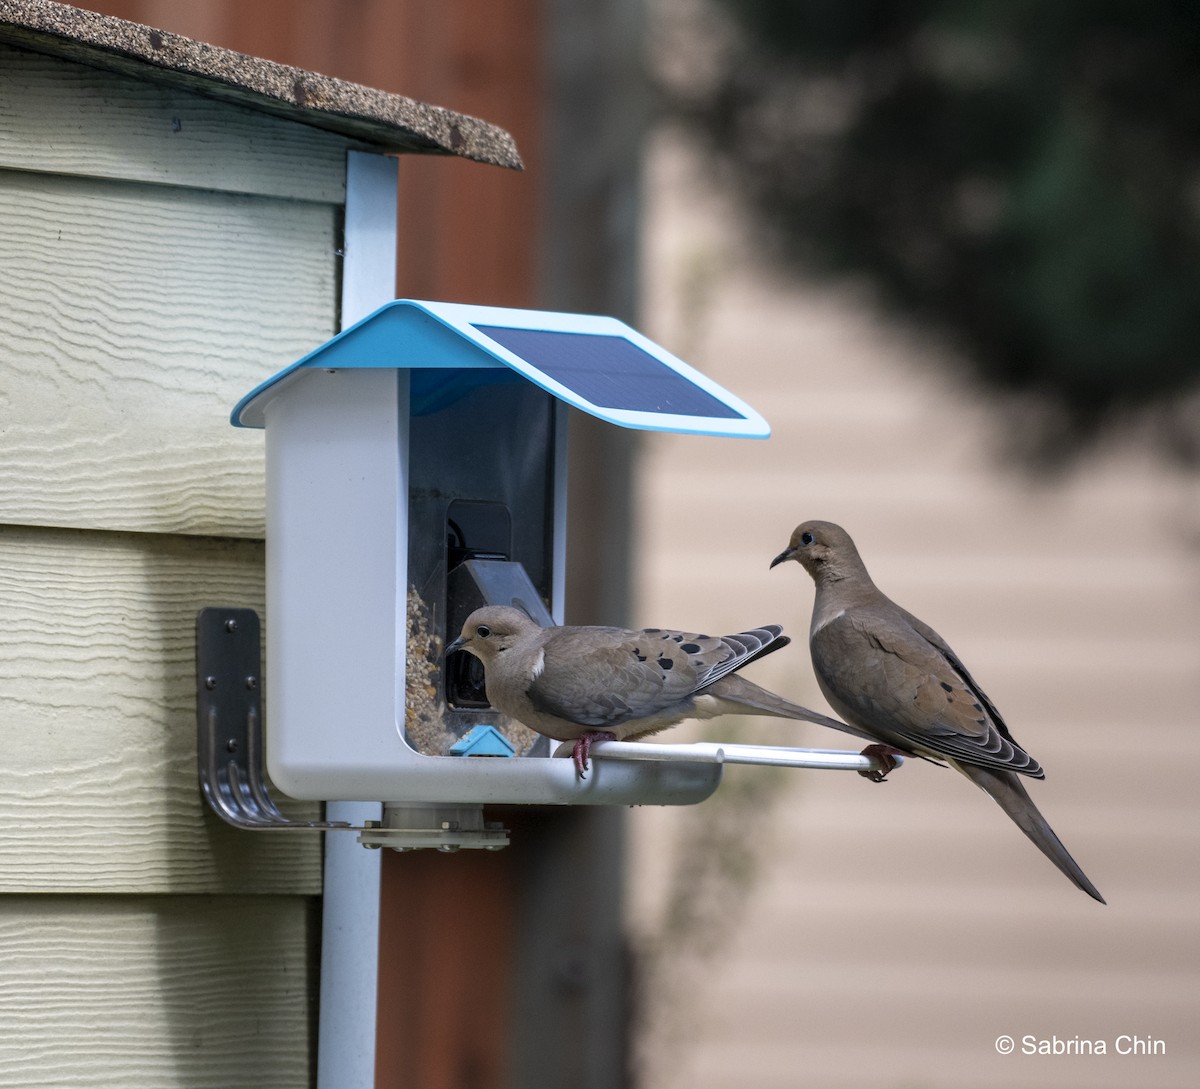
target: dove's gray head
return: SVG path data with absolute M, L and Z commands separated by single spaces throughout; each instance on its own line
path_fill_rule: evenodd
M 773 567 L 788 560 L 796 560 L 808 571 L 818 585 L 856 576 L 866 576 L 866 571 L 852 539 L 846 531 L 834 523 L 815 520 L 802 523 L 793 531 L 788 548 L 773 559 L 769 566 Z
M 464 650 L 476 656 L 486 665 L 493 661 L 497 655 L 509 649 L 524 637 L 542 630 L 527 614 L 517 608 L 506 606 L 486 606 L 472 612 L 464 623 L 460 636 L 446 647 L 446 655 L 458 650 Z

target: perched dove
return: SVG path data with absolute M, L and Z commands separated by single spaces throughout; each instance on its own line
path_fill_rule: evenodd
M 758 714 L 805 720 L 843 730 L 845 724 L 786 700 L 736 675 L 736 671 L 758 658 L 786 646 L 790 641 L 776 624 L 721 638 L 665 629 L 627 630 L 613 627 L 569 626 L 543 628 L 518 609 L 505 606 L 486 606 L 468 616 L 460 636 L 446 647 L 446 654 L 462 649 L 478 657 L 484 665 L 487 697 L 492 706 L 533 729 L 556 740 L 574 742 L 572 753 L 578 774 L 584 777 L 593 741 L 644 737 L 690 718 L 704 719 L 724 714 Z
M 788 547 L 772 561 L 771 567 L 791 559 L 801 563 L 817 585 L 810 632 L 811 659 L 823 695 L 839 715 L 889 748 L 950 765 L 986 791 L 1070 880 L 1101 903 L 1105 900 L 1081 870 L 1030 799 L 1017 773 L 1043 779 L 1041 766 L 1015 742 L 1001 716 L 939 633 L 887 598 L 872 581 L 850 536 L 839 525 L 811 520 L 795 528 Z

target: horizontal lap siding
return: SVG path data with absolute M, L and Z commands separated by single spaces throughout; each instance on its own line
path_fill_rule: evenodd
M 204 810 L 196 783 L 194 625 L 198 608 L 224 602 L 263 609 L 262 544 L 254 541 L 0 527 L 0 717 L 6 758 L 0 763 L 0 891 L 161 892 L 320 892 L 319 837 L 311 834 L 262 836 L 229 829 Z M 316 817 L 315 806 L 300 811 Z
M 262 835 L 233 830 L 204 809 L 196 768 L 194 624 L 198 609 L 215 603 L 264 608 L 262 433 L 232 429 L 228 411 L 245 392 L 335 333 L 346 139 L 179 92 L 0 46 L 0 745 L 0 1082 L 26 1086 L 306 1086 L 311 1080 L 316 898 L 321 888 L 321 837 L 316 834 Z M 298 816 L 313 818 L 320 807 L 284 805 Z
M 256 384 L 322 342 L 334 331 L 337 211 L 333 206 L 209 192 L 0 171 L 0 248 L 5 264 L 0 293 L 0 398 L 5 424 L 0 461 L 0 522 L 148 531 L 262 536 L 263 466 L 260 433 L 232 431 L 227 418 L 233 403 Z
M 258 1089 L 302 1089 L 309 1084 L 312 1058 L 307 1040 L 315 977 L 294 951 L 311 947 L 316 915 L 312 901 L 298 898 L 226 897 L 219 898 L 29 897 L 0 897 L 0 1083 L 25 1089 L 142 1089 L 210 1089 L 215 1086 L 254 1086 Z
M 299 124 L 215 101 L 182 90 L 149 83 L 0 44 L 0 167 L 126 181 L 137 181 L 337 204 L 345 203 L 345 138 Z

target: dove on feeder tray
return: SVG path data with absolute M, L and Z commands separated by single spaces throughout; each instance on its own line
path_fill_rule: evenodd
M 554 739 L 569 742 L 578 775 L 585 776 L 592 742 L 641 738 L 691 718 L 702 719 L 727 714 L 756 714 L 804 720 L 858 734 L 838 721 L 780 697 L 737 675 L 736 671 L 760 657 L 786 646 L 790 641 L 776 624 L 721 638 L 666 629 L 629 630 L 598 626 L 563 626 L 543 628 L 517 608 L 488 605 L 473 612 L 445 653 L 464 649 L 482 661 L 489 704 L 524 725 Z
M 850 536 L 839 525 L 811 520 L 795 528 L 788 547 L 769 566 L 795 559 L 814 578 L 816 590 L 810 633 L 810 652 L 818 683 L 830 706 L 853 726 L 881 744 L 873 753 L 884 758 L 889 749 L 951 766 L 986 791 L 1033 842 L 1077 886 L 1103 904 L 1104 898 L 1081 870 L 1030 799 L 1018 776 L 1045 778 L 1040 765 L 1016 743 L 1002 717 L 940 634 L 886 597 L 872 581 Z

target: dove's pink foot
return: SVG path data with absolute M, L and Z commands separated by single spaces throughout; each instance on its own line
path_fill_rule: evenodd
M 586 731 L 576 741 L 572 750 L 572 757 L 578 777 L 584 779 L 589 765 L 590 753 L 593 742 L 600 741 L 612 740 L 614 735 L 606 731 Z
M 884 782 L 888 774 L 899 766 L 899 762 L 895 757 L 903 755 L 900 750 L 882 743 L 873 743 L 863 749 L 861 755 L 876 759 L 882 765 L 881 769 L 859 771 L 858 774 L 876 783 Z

